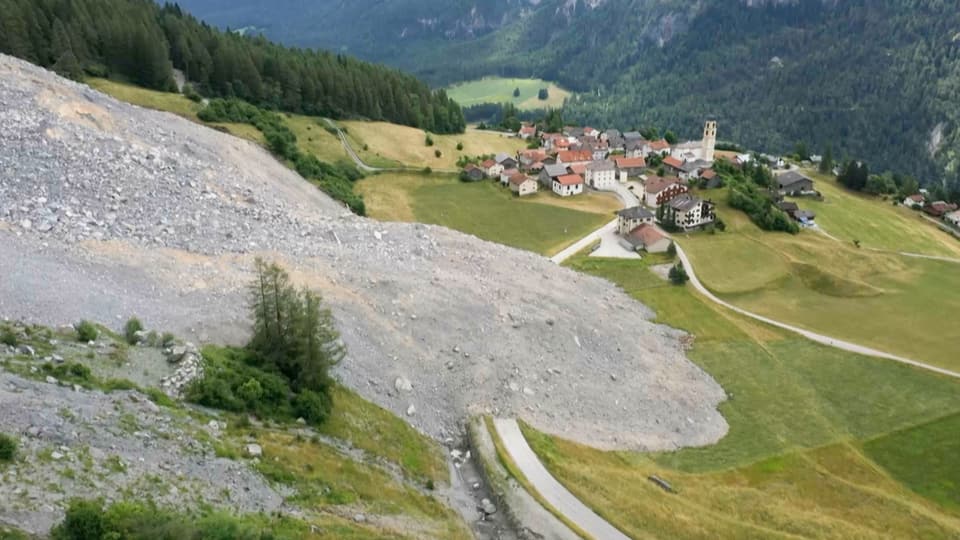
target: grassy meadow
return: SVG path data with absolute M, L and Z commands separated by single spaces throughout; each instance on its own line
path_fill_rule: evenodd
M 561 107 L 565 99 L 572 94 L 553 83 L 537 79 L 488 77 L 482 79 L 460 83 L 447 88 L 448 95 L 464 107 L 486 103 L 512 103 L 520 109 L 530 110 Z M 543 88 L 548 88 L 548 100 L 538 100 L 538 91 Z M 518 87 L 520 91 L 519 97 L 515 97 L 513 93 Z
M 546 192 L 519 199 L 506 188 L 491 180 L 465 184 L 452 176 L 384 173 L 361 180 L 357 185 L 358 192 L 364 196 L 368 216 L 385 221 L 402 221 L 438 224 L 488 240 L 547 255 L 552 255 L 613 219 L 615 211 L 620 208 L 619 200 L 606 194 L 593 194 L 567 199 Z
M 506 137 L 499 133 L 487 131 L 481 131 L 468 128 L 464 134 L 440 135 L 431 135 L 435 145 L 429 146 L 425 145 L 426 133 L 420 129 L 380 122 L 346 121 L 338 124 L 346 129 L 351 145 L 368 165 L 384 167 L 406 166 L 418 169 L 429 167 L 436 171 L 453 171 L 457 169 L 456 162 L 461 155 L 474 156 L 504 152 L 514 155 L 519 150 L 523 149 L 527 146 L 522 140 Z M 464 150 L 457 150 L 458 143 L 462 143 Z M 441 158 L 434 155 L 438 149 L 441 153 Z
M 905 537 L 952 538 L 960 534 L 960 518 L 956 490 L 960 465 L 956 436 L 960 411 L 960 382 L 925 371 L 828 348 L 724 310 L 693 294 L 691 287 L 672 287 L 646 269 L 651 261 L 596 259 L 581 255 L 567 263 L 574 269 L 609 279 L 657 312 L 658 321 L 693 333 L 696 340 L 688 356 L 719 381 L 730 397 L 719 407 L 730 426 L 729 434 L 715 445 L 662 453 L 604 452 L 538 433 L 525 425 L 525 435 L 548 469 L 571 491 L 628 535 L 637 538 L 901 538 Z M 646 478 L 656 474 L 671 483 L 678 493 L 667 494 Z
M 960 256 L 960 243 L 910 211 L 883 201 L 849 193 L 822 178 L 816 186 L 825 194 L 824 202 L 797 200 L 801 207 L 814 209 L 823 232 L 807 229 L 796 235 L 760 231 L 740 212 L 725 205 L 726 193 L 721 190 L 702 193 L 718 202 L 718 214 L 728 225 L 726 233 L 677 235 L 693 263 L 703 284 L 720 297 L 748 310 L 818 332 L 954 370 L 960 369 L 960 355 L 954 354 L 956 330 L 951 318 L 942 316 L 960 309 L 960 263 L 905 257 L 894 252 L 901 250 L 951 257 Z M 861 248 L 854 246 L 853 239 L 861 241 Z

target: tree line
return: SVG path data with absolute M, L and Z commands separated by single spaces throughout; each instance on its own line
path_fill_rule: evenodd
M 181 70 L 196 92 L 207 97 L 239 98 L 263 108 L 335 118 L 360 117 L 412 126 L 436 133 L 460 133 L 466 126 L 461 108 L 441 90 L 434 91 L 410 74 L 329 52 L 284 47 L 270 42 L 261 36 L 249 37 L 236 32 L 217 30 L 184 12 L 177 4 L 159 5 L 150 0 L 0 0 L 0 52 L 14 55 L 78 80 L 87 75 L 123 79 L 148 88 L 169 91 L 176 89 L 173 69 Z

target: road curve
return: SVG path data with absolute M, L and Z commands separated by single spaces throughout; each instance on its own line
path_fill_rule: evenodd
M 913 360 L 842 340 L 820 334 L 765 317 L 743 309 L 736 306 L 719 298 L 712 293 L 700 282 L 688 257 L 680 246 L 676 245 L 678 255 L 690 279 L 690 282 L 696 290 L 713 302 L 741 314 L 760 321 L 801 335 L 813 341 L 843 350 L 864 355 L 896 361 L 940 374 L 960 379 L 960 372 L 953 371 Z
M 603 233 L 610 230 L 616 229 L 618 221 L 619 220 L 615 219 L 589 234 L 550 258 L 551 261 L 557 264 L 560 264 L 581 251 L 600 238 Z
M 591 537 L 598 540 L 630 540 L 629 538 L 586 506 L 555 479 L 546 469 L 530 447 L 523 435 L 516 420 L 512 419 L 494 419 L 494 426 L 507 452 L 523 474 L 540 495 L 557 511 Z
M 344 133 L 335 123 L 324 117 L 324 122 L 330 127 L 336 130 L 337 135 L 341 142 L 345 150 L 355 163 L 362 171 L 369 172 L 380 172 L 394 169 L 384 169 L 370 166 L 363 162 L 359 156 L 355 152 L 348 142 Z

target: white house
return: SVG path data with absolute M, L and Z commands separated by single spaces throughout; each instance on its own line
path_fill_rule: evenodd
M 480 167 L 483 169 L 485 175 L 489 178 L 498 178 L 502 171 L 505 168 L 494 160 L 488 159 L 481 163 Z
M 499 178 L 502 185 L 508 185 L 510 177 L 520 172 L 520 171 L 515 168 L 511 168 L 509 169 L 504 169 L 500 174 Z
M 923 194 L 918 193 L 909 196 L 904 199 L 903 205 L 909 207 L 922 207 L 925 203 L 925 198 Z
M 538 189 L 538 184 L 536 180 L 518 172 L 510 177 L 509 182 L 511 191 L 521 197 L 536 193 Z
M 653 224 L 655 220 L 655 215 L 650 211 L 645 208 L 638 206 L 625 209 L 618 212 L 618 234 L 625 235 L 631 231 L 644 224 Z
M 644 203 L 649 207 L 656 208 L 677 196 L 689 192 L 689 187 L 677 179 L 652 176 L 645 181 L 644 188 Z
M 616 166 L 612 161 L 594 161 L 587 164 L 585 174 L 586 184 L 596 189 L 603 190 L 612 188 L 618 182 Z
M 949 224 L 955 227 L 960 228 L 960 210 L 957 210 L 946 214 L 943 219 Z
M 584 183 L 582 178 L 578 175 L 574 174 L 569 174 L 555 178 L 552 183 L 552 189 L 556 194 L 565 197 L 579 194 L 583 192 Z

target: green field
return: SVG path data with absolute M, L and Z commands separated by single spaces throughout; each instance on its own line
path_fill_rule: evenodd
M 816 208 L 818 222 L 827 234 L 805 229 L 798 235 L 762 232 L 741 213 L 725 205 L 726 195 L 722 190 L 703 193 L 718 202 L 718 214 L 728 225 L 726 233 L 678 235 L 703 284 L 720 297 L 748 310 L 821 333 L 951 369 L 960 369 L 960 355 L 952 354 L 956 332 L 952 319 L 942 314 L 960 311 L 960 264 L 901 256 L 894 251 L 905 250 L 949 257 L 960 255 L 960 243 L 910 211 L 885 202 L 851 194 L 822 179 L 816 186 L 826 195 L 823 202 L 800 200 L 801 208 Z M 853 237 L 861 241 L 861 249 L 854 246 Z
M 368 216 L 387 221 L 405 221 L 438 224 L 488 240 L 548 255 L 552 255 L 613 219 L 613 212 L 620 207 L 616 200 L 600 195 L 567 201 L 551 193 L 542 193 L 530 198 L 518 199 L 507 189 L 492 181 L 464 183 L 450 176 L 389 173 L 373 176 L 357 182 L 358 192 L 364 196 Z
M 448 95 L 464 107 L 485 103 L 512 103 L 521 109 L 529 110 L 561 107 L 565 99 L 572 94 L 553 83 L 537 79 L 516 79 L 492 77 L 482 79 L 460 83 L 447 88 Z M 543 88 L 548 88 L 548 100 L 538 100 L 538 91 Z M 520 90 L 519 98 L 513 95 L 516 88 Z
M 648 261 L 623 261 L 580 257 L 569 262 L 571 268 L 610 279 L 657 312 L 659 322 L 686 329 L 697 337 L 689 357 L 719 381 L 730 397 L 719 409 L 730 424 L 729 434 L 716 445 L 664 453 L 603 452 L 535 432 L 527 426 L 524 432 L 547 467 L 575 494 L 626 533 L 637 538 L 779 538 L 796 537 L 841 538 L 952 538 L 960 534 L 960 521 L 955 488 L 960 459 L 957 449 L 957 416 L 960 412 L 960 382 L 928 372 L 828 348 L 733 314 L 692 293 L 692 287 L 671 287 L 647 270 Z M 678 493 L 667 494 L 646 479 L 655 474 L 669 481 Z

